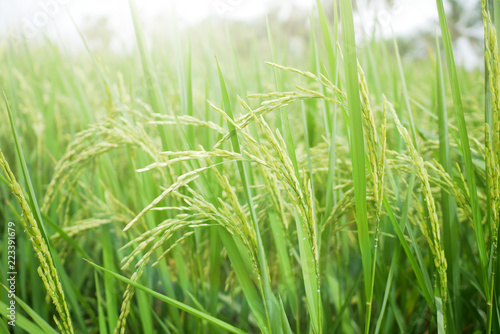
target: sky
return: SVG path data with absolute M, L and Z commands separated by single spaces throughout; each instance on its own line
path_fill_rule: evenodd
M 116 34 L 114 43 L 121 41 L 133 43 L 133 29 L 128 0 L 0 0 L 0 40 L 9 33 L 29 40 L 39 38 L 47 35 L 56 39 L 62 38 L 66 43 L 80 39 L 69 16 L 71 16 L 79 27 L 85 27 L 88 23 L 101 17 L 107 17 L 111 28 Z M 279 8 L 279 17 L 286 18 L 291 12 L 296 10 L 307 11 L 314 9 L 316 0 L 135 0 L 136 6 L 146 30 L 155 22 L 168 19 L 175 12 L 180 28 L 197 23 L 209 17 L 216 19 L 250 20 L 264 16 L 271 6 Z M 384 37 L 391 37 L 392 29 L 399 35 L 407 35 L 430 26 L 437 22 L 436 0 L 394 0 L 392 5 L 388 5 L 383 1 L 358 0 L 361 14 L 355 17 L 355 26 L 372 27 L 375 18 L 381 23 Z M 472 5 L 475 1 L 464 0 Z M 464 45 L 465 51 L 469 47 Z
M 105 16 L 109 18 L 114 28 L 127 28 L 131 26 L 128 0 L 0 0 L 0 33 L 5 33 L 13 28 L 21 26 L 21 31 L 28 36 L 42 34 L 54 22 L 63 27 L 62 31 L 66 31 L 67 10 L 78 24 L 83 24 L 88 19 Z M 181 25 L 189 25 L 200 21 L 210 16 L 222 19 L 231 19 L 250 20 L 264 15 L 270 6 L 277 6 L 284 17 L 293 10 L 309 10 L 313 8 L 315 1 L 311 0 L 148 0 L 136 0 L 136 6 L 145 22 L 163 14 L 176 12 Z M 374 13 L 384 22 L 391 22 L 396 31 L 403 33 L 417 29 L 423 26 L 428 18 L 436 18 L 435 1 L 431 0 L 416 1 L 412 0 L 396 0 L 392 6 L 387 5 L 376 7 L 377 1 L 371 1 L 371 5 L 364 10 L 366 14 L 365 20 L 373 19 Z

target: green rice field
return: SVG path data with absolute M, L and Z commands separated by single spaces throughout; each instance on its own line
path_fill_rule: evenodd
M 135 27 L 132 52 L 105 51 L 91 46 L 81 31 L 82 50 L 75 51 L 48 38 L 39 43 L 9 38 L 0 39 L 0 329 L 1 333 L 211 333 L 500 333 L 500 265 L 498 258 L 500 212 L 500 45 L 496 32 L 500 25 L 500 1 L 480 0 L 484 37 L 476 50 L 484 59 L 484 67 L 468 69 L 458 62 L 457 29 L 451 29 L 449 7 L 437 0 L 434 8 L 439 18 L 424 47 L 414 45 L 424 56 L 409 56 L 413 41 L 408 38 L 376 38 L 374 32 L 357 33 L 361 29 L 379 29 L 359 26 L 350 0 L 317 0 L 314 11 L 303 27 L 305 44 L 295 49 L 275 19 L 262 20 L 258 26 L 232 23 L 177 30 L 168 38 L 150 36 L 138 11 L 139 1 L 130 1 L 130 19 Z

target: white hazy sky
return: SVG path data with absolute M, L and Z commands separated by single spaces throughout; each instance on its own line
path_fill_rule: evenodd
M 126 44 L 128 39 L 134 36 L 128 0 L 0 0 L 0 41 L 8 32 L 30 39 L 48 35 L 52 37 L 62 36 L 65 42 L 79 40 L 78 36 L 68 15 L 68 11 L 79 27 L 84 27 L 88 22 L 101 17 L 108 17 L 112 29 L 117 35 L 115 43 L 122 38 Z M 270 7 L 278 7 L 280 12 L 279 16 L 285 18 L 293 11 L 308 11 L 314 8 L 316 0 L 134 0 L 146 30 L 159 22 L 166 21 L 175 13 L 180 26 L 186 26 L 200 21 L 208 17 L 216 19 L 228 19 L 251 20 L 264 15 Z M 391 36 L 391 25 L 397 34 L 404 35 L 423 29 L 436 26 L 437 13 L 435 0 L 395 0 L 391 6 L 382 1 L 375 1 L 359 0 L 361 15 L 355 17 L 355 24 L 364 26 L 369 31 L 375 17 L 380 22 L 386 37 Z M 463 0 L 472 6 L 477 5 L 477 0 Z
M 66 8 L 80 26 L 86 19 L 105 16 L 109 17 L 113 27 L 117 30 L 126 29 L 131 26 L 130 14 L 127 0 L 0 0 L 0 33 L 4 33 L 13 27 L 21 28 L 31 35 L 41 33 L 54 21 L 64 33 L 66 29 Z M 270 6 L 279 6 L 284 17 L 293 10 L 309 10 L 314 6 L 315 0 L 149 0 L 135 0 L 136 5 L 145 23 L 163 14 L 176 11 L 181 25 L 188 25 L 199 21 L 209 16 L 225 18 L 248 20 L 264 15 Z M 396 0 L 394 6 L 379 5 L 377 9 L 372 0 L 370 6 L 364 10 L 366 20 L 372 19 L 375 14 L 381 21 L 392 24 L 396 31 L 406 33 L 425 26 L 429 19 L 436 18 L 435 0 Z

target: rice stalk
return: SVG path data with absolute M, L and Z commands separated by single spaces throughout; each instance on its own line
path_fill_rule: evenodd
M 492 332 L 493 310 L 496 283 L 495 274 L 497 265 L 498 247 L 498 241 L 500 218 L 500 143 L 500 57 L 497 40 L 497 32 L 491 18 L 491 7 L 488 11 L 486 0 L 481 0 L 481 6 L 483 19 L 485 42 L 485 62 L 487 67 L 489 82 L 489 88 L 491 103 L 491 121 L 486 118 L 485 127 L 486 142 L 485 145 L 485 155 L 488 187 L 489 205 L 491 220 L 491 264 L 490 283 L 491 289 L 489 293 L 488 308 L 488 333 Z
M 392 114 L 399 132 L 405 143 L 410 155 L 412 164 L 416 167 L 417 176 L 421 184 L 421 188 L 424 199 L 425 205 L 427 209 L 428 219 L 431 229 L 430 234 L 425 225 L 421 225 L 421 230 L 428 242 L 434 257 L 434 265 L 438 273 L 440 285 L 440 295 L 443 301 L 443 307 L 444 309 L 447 301 L 448 290 L 446 273 L 447 267 L 447 263 L 442 246 L 440 231 L 441 228 L 437 214 L 436 207 L 429 182 L 428 174 L 423 160 L 414 146 L 406 128 L 403 127 L 392 105 L 393 104 L 387 103 L 388 109 Z M 444 310 L 444 326 L 446 329 L 446 313 Z
M 19 203 L 22 211 L 22 217 L 21 222 L 32 246 L 40 263 L 40 267 L 38 267 L 37 271 L 42 280 L 48 296 L 52 300 L 59 316 L 54 316 L 54 320 L 59 330 L 63 333 L 74 333 L 72 322 L 60 280 L 52 258 L 49 253 L 48 247 L 38 227 L 29 205 L 24 196 L 22 189 L 11 170 L 9 165 L 1 149 L 0 150 L 0 165 L 9 183 L 9 187 Z
M 67 180 L 73 175 L 79 171 L 94 158 L 116 148 L 130 144 L 140 148 L 154 159 L 157 155 L 156 151 L 159 151 L 153 143 L 149 141 L 150 137 L 146 135 L 146 131 L 140 126 L 133 126 L 122 118 L 117 120 L 109 119 L 105 122 L 97 124 L 86 130 L 80 132 L 69 146 L 64 155 L 59 161 L 55 169 L 54 174 L 47 189 L 41 209 L 46 212 L 56 193 Z

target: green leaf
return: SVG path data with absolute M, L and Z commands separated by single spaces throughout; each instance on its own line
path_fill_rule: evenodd
M 488 271 L 488 260 L 486 248 L 485 237 L 483 229 L 475 175 L 472 161 L 470 145 L 466 124 L 459 82 L 454 59 L 450 34 L 448 27 L 442 0 L 436 0 L 439 15 L 442 37 L 444 45 L 447 63 L 448 73 L 452 94 L 456 116 L 456 120 L 458 124 L 461 152 L 464 160 L 468 189 L 470 196 L 473 218 L 474 229 L 481 268 L 481 280 L 485 294 L 489 300 L 490 293 L 487 275 Z
M 245 332 L 204 312 L 198 310 L 188 305 L 154 291 L 145 286 L 131 280 L 123 276 L 109 270 L 96 264 L 84 259 L 86 261 L 95 268 L 100 270 L 107 274 L 108 274 L 123 282 L 132 286 L 166 303 L 176 307 L 181 310 L 193 315 L 230 332 L 240 334 L 244 334 Z
M 354 184 L 356 216 L 356 222 L 358 230 L 358 240 L 361 252 L 364 277 L 365 295 L 368 301 L 372 301 L 372 251 L 367 216 L 366 187 L 365 160 L 365 153 L 363 127 L 361 106 L 359 92 L 356 47 L 353 19 L 352 5 L 349 0 L 340 0 L 344 61 L 344 65 L 346 80 L 349 113 L 350 129 L 350 154 L 352 159 L 353 169 L 352 176 Z M 366 312 L 365 334 L 369 331 L 370 326 L 371 306 L 369 303 Z

